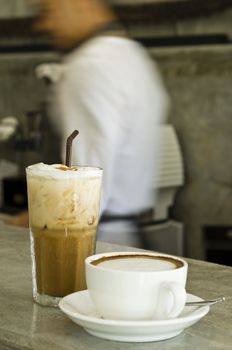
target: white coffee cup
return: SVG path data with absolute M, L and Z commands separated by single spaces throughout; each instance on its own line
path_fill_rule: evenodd
M 175 318 L 180 314 L 184 307 L 186 300 L 186 293 L 185 288 L 187 276 L 188 265 L 186 261 L 178 257 L 158 253 L 146 252 L 112 252 L 110 253 L 97 254 L 89 257 L 85 260 L 87 287 L 91 298 L 101 316 L 106 319 L 121 320 L 141 320 L 164 319 Z

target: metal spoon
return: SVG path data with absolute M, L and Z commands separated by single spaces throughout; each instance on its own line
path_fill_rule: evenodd
M 194 302 L 186 302 L 185 306 L 203 306 L 210 305 L 208 306 L 212 305 L 225 301 L 226 298 L 224 297 L 219 297 L 219 298 L 207 300 L 205 300 Z

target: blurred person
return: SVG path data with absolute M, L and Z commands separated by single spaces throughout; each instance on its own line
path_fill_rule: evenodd
M 137 219 L 143 214 L 153 208 L 155 199 L 155 191 L 154 187 L 156 172 L 155 161 L 159 146 L 158 126 L 165 121 L 168 108 L 168 99 L 159 73 L 154 62 L 140 44 L 128 38 L 125 31 L 112 7 L 113 1 L 99 0 L 36 0 L 41 14 L 35 24 L 35 29 L 47 33 L 50 37 L 55 47 L 63 53 L 62 65 L 60 69 L 60 76 L 52 86 L 52 108 L 50 112 L 51 118 L 62 141 L 62 150 L 65 151 L 66 138 L 77 128 L 81 133 L 73 143 L 72 164 L 89 165 L 102 167 L 104 171 L 98 239 L 110 242 L 134 246 L 140 246 L 140 240 L 136 223 Z

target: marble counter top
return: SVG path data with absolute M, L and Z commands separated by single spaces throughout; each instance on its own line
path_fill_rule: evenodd
M 80 327 L 73 323 L 58 309 L 40 306 L 32 302 L 31 269 L 29 239 L 29 230 L 7 226 L 0 222 L 0 273 L 1 277 L 0 284 L 0 350 L 16 349 L 25 350 L 31 349 L 46 350 L 69 350 L 73 349 L 84 350 L 102 350 L 106 349 L 141 350 L 160 349 L 165 350 L 180 349 L 229 350 L 232 346 L 232 300 L 228 300 L 222 304 L 213 306 L 207 316 L 194 325 L 186 329 L 183 333 L 176 337 L 162 342 L 152 343 L 123 343 L 109 341 L 97 338 L 88 334 Z M 187 291 L 203 298 L 213 298 L 219 296 L 232 296 L 232 268 L 224 266 L 189 259 L 189 273 Z M 128 250 L 128 248 L 98 242 L 97 251 Z

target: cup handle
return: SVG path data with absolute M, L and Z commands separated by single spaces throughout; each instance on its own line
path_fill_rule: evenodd
M 166 282 L 161 285 L 158 295 L 156 313 L 155 311 L 156 318 L 163 319 L 174 318 L 178 316 L 180 314 L 184 307 L 186 302 L 187 295 L 184 286 L 179 283 L 175 282 Z

